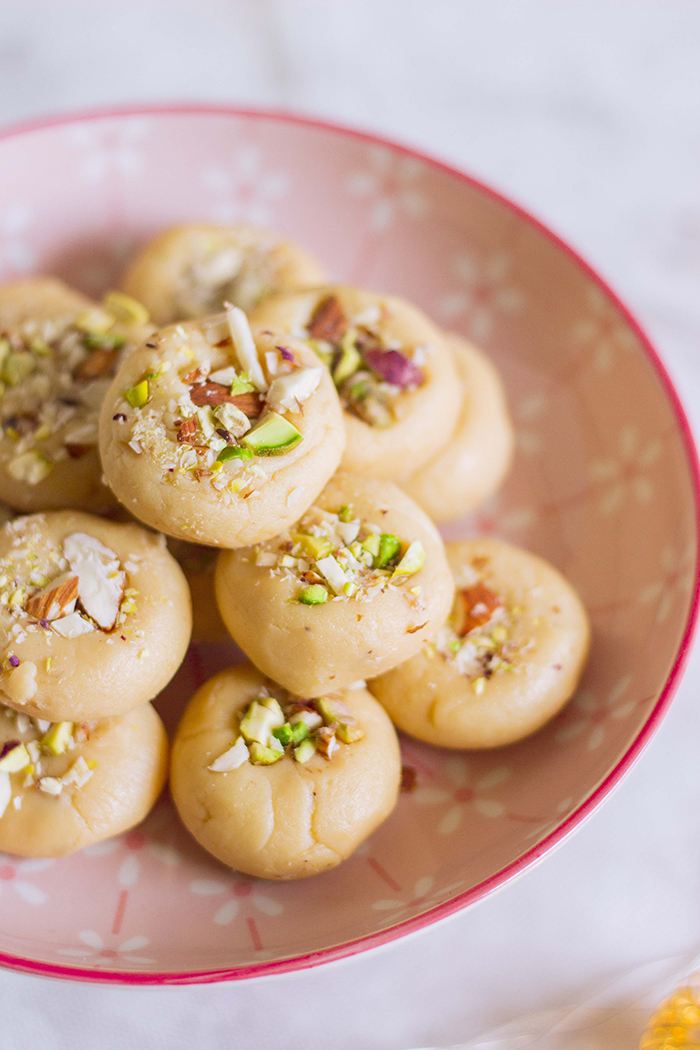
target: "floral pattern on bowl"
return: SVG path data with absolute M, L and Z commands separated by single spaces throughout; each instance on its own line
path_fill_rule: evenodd
M 544 554 L 577 585 L 593 619 L 592 656 L 578 694 L 553 723 L 531 739 L 497 752 L 461 755 L 402 740 L 407 786 L 394 816 L 340 869 L 301 883 L 267 883 L 234 874 L 203 853 L 184 831 L 164 798 L 141 828 L 57 862 L 0 857 L 0 963 L 40 974 L 143 983 L 207 981 L 291 970 L 350 954 L 420 928 L 478 899 L 524 870 L 571 830 L 610 790 L 646 742 L 672 696 L 692 631 L 697 599 L 697 475 L 692 441 L 679 403 L 650 345 L 615 297 L 569 249 L 520 210 L 461 174 L 396 146 L 359 134 L 281 115 L 192 108 L 81 117 L 11 131 L 0 139 L 0 280 L 41 272 L 56 273 L 91 294 L 108 286 L 135 245 L 158 229 L 179 222 L 244 220 L 271 224 L 316 253 L 334 277 L 409 297 L 445 326 L 473 338 L 491 353 L 506 381 L 518 435 L 517 461 L 501 494 L 472 518 L 444 529 L 448 539 L 479 533 L 499 535 Z M 235 647 L 198 645 L 157 705 L 171 727 L 197 684 L 240 657 Z

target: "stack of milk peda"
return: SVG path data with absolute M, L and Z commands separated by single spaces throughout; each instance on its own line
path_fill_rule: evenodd
M 165 731 L 149 703 L 178 669 L 192 634 L 191 585 L 195 639 L 220 640 L 229 633 L 252 662 L 212 676 L 189 702 L 173 742 L 169 785 L 182 821 L 202 846 L 224 863 L 255 876 L 288 880 L 330 869 L 348 856 L 394 808 L 402 774 L 395 726 L 428 743 L 451 748 L 488 748 L 510 743 L 536 730 L 556 713 L 576 688 L 588 650 L 587 615 L 571 586 L 542 559 L 494 539 L 474 539 L 444 545 L 435 524 L 467 514 L 497 491 L 511 463 L 512 431 L 498 374 L 479 349 L 436 328 L 419 310 L 399 298 L 326 282 L 320 267 L 301 248 L 252 227 L 189 226 L 170 230 L 150 243 L 130 265 L 121 287 L 98 305 L 52 279 L 35 279 L 0 288 L 1 416 L 0 495 L 14 510 L 38 512 L 10 520 L 0 532 L 0 848 L 28 855 L 60 855 L 116 833 L 142 819 L 162 788 L 166 759 Z

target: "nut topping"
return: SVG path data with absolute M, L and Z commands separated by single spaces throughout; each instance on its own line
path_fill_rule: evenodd
M 66 572 L 30 598 L 26 605 L 26 612 L 38 620 L 54 620 L 68 613 L 72 612 L 79 595 L 79 583 L 78 576 L 73 572 Z
M 317 305 L 308 326 L 308 331 L 312 338 L 319 339 L 334 343 L 341 339 L 347 330 L 348 324 L 337 296 L 330 296 Z

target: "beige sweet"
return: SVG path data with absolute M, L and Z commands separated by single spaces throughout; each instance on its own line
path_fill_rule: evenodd
M 420 310 L 401 299 L 345 286 L 327 286 L 313 290 L 270 297 L 251 315 L 251 325 L 260 331 L 270 327 L 306 339 L 330 368 L 343 405 L 348 440 L 342 462 L 343 469 L 365 476 L 395 480 L 426 463 L 445 443 L 458 421 L 462 396 L 456 365 L 442 334 Z
M 145 818 L 160 794 L 166 778 L 168 755 L 167 737 L 162 722 L 148 702 L 119 717 L 81 723 L 41 723 L 6 707 L 0 707 L 0 850 L 24 856 L 61 857 L 127 830 Z
M 425 742 L 446 747 L 465 749 L 492 748 L 512 743 L 536 731 L 559 711 L 577 687 L 589 651 L 590 631 L 587 614 L 572 586 L 549 564 L 535 555 L 496 539 L 476 539 L 447 544 L 448 559 L 456 580 L 457 592 L 452 614 L 437 639 L 401 666 L 371 682 L 369 688 L 386 709 L 397 727 Z
M 105 475 L 116 496 L 142 521 L 174 537 L 213 546 L 237 547 L 259 542 L 286 527 L 309 506 L 339 464 L 345 438 L 340 405 L 331 378 L 307 345 L 286 337 L 262 334 L 254 341 L 243 312 L 234 307 L 225 314 L 163 329 L 124 361 L 105 399 L 100 420 L 100 447 Z
M 102 482 L 97 443 L 97 427 L 100 404 L 121 357 L 149 330 L 145 324 L 148 315 L 142 307 L 118 293 L 111 293 L 101 307 L 56 279 L 40 277 L 0 286 L 0 497 L 17 510 L 26 511 L 72 507 L 94 511 L 106 510 L 116 502 Z
M 331 703 L 333 711 L 346 721 L 327 726 L 312 704 L 302 701 L 300 705 L 248 664 L 219 673 L 198 690 L 186 710 L 173 743 L 170 782 L 172 796 L 182 821 L 199 843 L 223 863 L 254 876 L 272 879 L 297 879 L 326 871 L 347 858 L 390 813 L 396 802 L 400 779 L 400 753 L 395 731 L 381 707 L 363 687 L 345 691 Z M 306 755 L 290 743 L 284 748 L 269 732 L 271 724 L 279 727 L 284 718 L 305 719 L 309 733 Z M 267 721 L 257 720 L 256 736 L 266 738 L 268 744 L 246 743 L 242 718 L 254 704 Z M 283 714 L 277 718 L 271 708 L 280 701 Z M 352 742 L 339 740 L 339 732 Z
M 501 380 L 495 368 L 484 354 L 467 341 L 456 336 L 448 336 L 461 380 L 463 403 L 457 425 L 444 446 L 429 462 L 398 483 L 435 521 L 442 522 L 453 520 L 473 511 L 488 500 L 500 487 L 511 464 L 514 445 L 514 435 Z
M 298 695 L 313 697 L 389 670 L 419 651 L 426 640 L 434 638 L 450 611 L 454 587 L 439 533 L 421 509 L 393 484 L 338 472 L 300 521 L 277 537 L 251 549 L 220 552 L 215 579 L 219 608 L 232 636 L 257 667 Z
M 162 232 L 144 246 L 129 266 L 122 280 L 123 289 L 144 303 L 157 323 L 164 325 L 175 321 L 200 317 L 220 311 L 227 300 L 247 311 L 272 292 L 321 284 L 327 278 L 319 264 L 302 248 L 270 231 L 249 225 L 194 224 L 176 227 Z
M 135 525 L 119 524 L 78 512 L 58 511 L 13 519 L 0 530 L 0 702 L 41 719 L 80 721 L 122 714 L 153 697 L 168 683 L 185 655 L 191 632 L 191 608 L 189 591 L 182 572 L 165 547 L 164 538 Z

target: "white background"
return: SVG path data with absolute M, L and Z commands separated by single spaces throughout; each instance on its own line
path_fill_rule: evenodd
M 659 346 L 696 425 L 700 419 L 700 3 L 567 0 L 314 0 L 59 2 L 0 0 L 0 123 L 81 107 L 135 101 L 200 100 L 286 107 L 364 126 L 425 148 L 483 178 L 528 207 L 578 248 L 617 289 Z M 581 1000 L 592 987 L 641 962 L 700 949 L 700 843 L 698 810 L 700 717 L 700 663 L 695 658 L 663 728 L 622 786 L 593 818 L 538 868 L 471 910 L 416 937 L 326 968 L 251 983 L 183 989 L 125 989 L 54 983 L 8 973 L 0 975 L 0 1047 L 5 1050 L 82 1048 L 177 1050 L 184 1048 L 390 1050 L 457 1043 L 520 1015 Z M 616 1039 L 615 1050 L 637 1046 L 633 1031 Z

